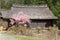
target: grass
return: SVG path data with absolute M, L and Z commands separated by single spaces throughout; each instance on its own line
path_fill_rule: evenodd
M 29 37 L 21 36 L 13 36 L 18 40 L 40 40 L 40 38 L 33 37 Z
M 40 38 L 35 37 L 31 37 L 19 35 L 13 35 L 13 36 L 14 37 L 17 39 L 15 40 L 40 40 Z M 10 35 L 11 37 L 12 35 Z
M 42 40 L 40 38 L 36 37 L 27 36 L 19 35 L 11 34 L 6 32 L 3 34 L 6 34 L 11 37 L 16 39 L 17 40 Z

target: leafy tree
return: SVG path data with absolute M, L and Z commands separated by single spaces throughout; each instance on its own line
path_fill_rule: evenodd
M 4 2 L 6 1 L 2 0 L 0 1 L 1 3 L 1 8 L 5 8 L 6 3 Z
M 24 4 L 24 0 L 13 0 L 14 3 L 17 4 L 23 5 Z
M 31 5 L 31 0 L 24 0 L 24 4 L 27 5 Z
M 60 1 L 58 0 L 47 0 L 47 3 L 49 7 L 52 11 L 54 14 L 55 15 L 58 17 L 57 24 L 56 22 L 57 26 L 59 26 L 60 28 Z
M 32 5 L 36 5 L 45 4 L 45 1 L 43 0 L 31 0 Z
M 13 3 L 11 0 L 8 2 L 7 2 L 5 6 L 7 7 L 4 8 L 9 9 L 10 9 Z

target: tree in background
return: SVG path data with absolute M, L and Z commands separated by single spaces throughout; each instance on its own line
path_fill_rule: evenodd
M 3 9 L 10 9 L 13 3 L 13 1 L 11 0 L 6 0 L 8 1 L 4 0 L 0 0 L 0 8 Z
M 31 0 L 24 0 L 24 5 L 31 5 Z
M 46 4 L 45 3 L 45 1 L 43 0 L 31 0 L 31 4 L 34 5 Z
M 60 28 L 60 0 L 46 0 L 46 2 L 48 5 L 50 9 L 51 10 L 53 10 L 51 11 L 55 14 L 54 15 L 58 17 L 57 24 L 56 22 L 57 26 L 59 26 Z
M 6 4 L 4 0 L 1 0 L 0 3 L 0 7 L 3 8 L 4 8 Z

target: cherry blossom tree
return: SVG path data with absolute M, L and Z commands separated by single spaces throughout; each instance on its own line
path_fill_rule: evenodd
M 17 13 L 19 14 L 14 14 L 10 20 L 9 18 L 10 22 L 9 25 L 10 27 L 15 24 L 17 25 L 24 24 L 30 24 L 31 22 L 30 17 L 29 19 L 28 15 L 27 15 L 22 12 Z
M 28 15 L 24 14 L 23 12 L 19 12 L 18 14 L 13 15 L 12 19 L 10 19 L 12 25 L 13 25 L 15 21 L 16 24 L 23 24 L 28 23 L 29 25 L 30 21 L 30 17 L 29 19 Z M 11 20 L 14 19 L 16 21 Z

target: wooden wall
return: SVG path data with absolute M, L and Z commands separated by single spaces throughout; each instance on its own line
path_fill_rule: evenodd
M 53 20 L 42 20 L 36 19 L 38 20 L 32 20 L 32 24 L 31 22 L 30 27 L 37 27 L 37 26 L 45 28 L 44 27 L 54 26 L 53 25 Z

